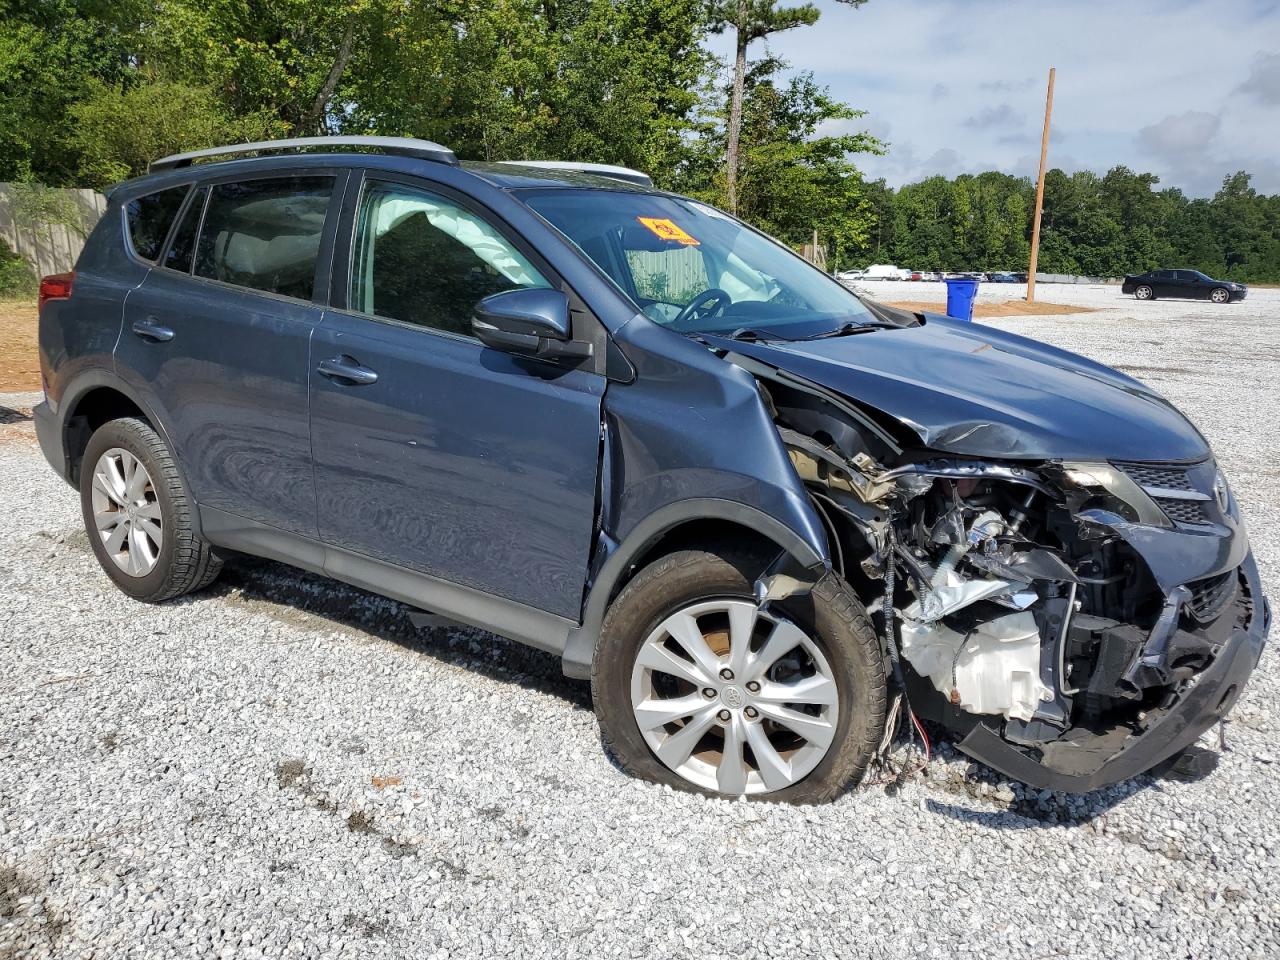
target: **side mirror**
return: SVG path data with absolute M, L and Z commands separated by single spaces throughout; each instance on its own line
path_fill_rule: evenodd
M 562 291 L 545 288 L 519 288 L 490 295 L 476 304 L 472 321 L 473 334 L 486 346 L 509 353 L 547 359 L 570 358 L 584 358 L 592 355 L 592 344 L 571 341 L 571 324 L 568 298 Z

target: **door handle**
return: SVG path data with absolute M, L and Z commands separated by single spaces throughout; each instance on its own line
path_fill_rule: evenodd
M 141 338 L 155 342 L 166 342 L 172 340 L 175 335 L 171 328 L 161 325 L 155 317 L 148 317 L 141 320 L 134 321 L 132 325 L 132 331 Z
M 318 373 L 332 380 L 357 385 L 369 385 L 377 382 L 378 378 L 377 372 L 360 364 L 351 357 L 344 355 L 331 358 L 321 361 L 317 368 Z

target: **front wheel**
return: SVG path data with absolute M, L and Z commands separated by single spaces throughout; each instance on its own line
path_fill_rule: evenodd
M 1210 299 L 1213 303 L 1222 304 L 1229 302 L 1230 296 L 1229 291 L 1223 288 L 1214 288 L 1210 294 Z
M 829 801 L 861 778 L 882 735 L 887 693 L 880 644 L 863 607 L 843 580 L 829 574 L 808 594 L 758 610 L 750 589 L 761 567 L 759 560 L 731 551 L 686 550 L 664 557 L 638 573 L 614 602 L 604 622 L 593 659 L 592 692 L 603 741 L 626 771 L 646 779 L 710 795 L 815 803 Z
M 1135 298 L 1139 300 L 1149 300 L 1153 298 L 1153 291 L 1151 287 L 1147 285 L 1140 285 L 1135 289 L 1134 294 Z

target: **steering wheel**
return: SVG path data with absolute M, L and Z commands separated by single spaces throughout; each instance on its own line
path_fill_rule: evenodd
M 669 328 L 678 331 L 684 330 L 691 321 L 700 322 L 721 314 L 732 302 L 731 296 L 720 288 L 710 288 L 699 294 L 686 304 L 669 324 Z

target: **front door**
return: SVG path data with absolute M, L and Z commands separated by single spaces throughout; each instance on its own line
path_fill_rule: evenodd
M 1176 272 L 1172 270 L 1159 270 L 1154 272 L 1152 284 L 1154 294 L 1158 297 L 1179 297 L 1181 293 L 1176 277 Z
M 484 347 L 470 335 L 471 308 L 483 296 L 514 287 L 554 284 L 495 227 L 460 201 L 408 183 L 368 180 L 341 234 L 353 236 L 345 310 L 328 310 L 312 341 L 311 416 L 320 534 L 325 543 L 571 619 L 578 618 L 593 533 L 604 379 L 594 372 L 516 357 Z
M 129 293 L 117 355 L 119 370 L 151 404 L 166 427 L 197 504 L 313 538 L 317 536 L 307 400 L 309 340 L 322 311 L 312 300 L 327 214 L 337 192 L 335 174 L 304 174 L 219 183 L 197 189 L 191 196 L 167 250 L 139 288 Z

